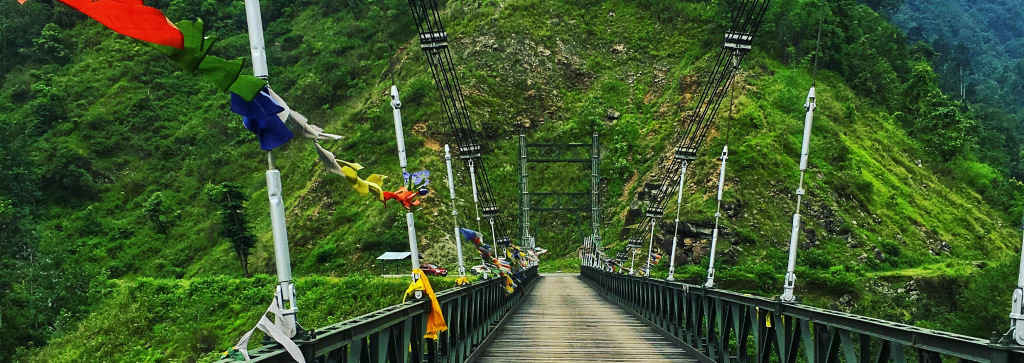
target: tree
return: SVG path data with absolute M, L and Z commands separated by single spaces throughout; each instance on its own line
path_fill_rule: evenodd
M 903 0 L 864 0 L 864 3 L 879 12 L 887 15 L 891 15 L 895 13 L 903 4 Z
M 254 236 L 248 229 L 248 223 L 244 211 L 244 205 L 248 198 L 241 191 L 241 187 L 234 183 L 223 183 L 215 185 L 207 185 L 204 189 L 204 193 L 209 201 L 221 208 L 217 213 L 220 217 L 220 233 L 222 237 L 226 238 L 230 241 L 245 275 L 249 276 L 248 265 L 248 259 L 251 249 L 255 246 L 256 240 Z
M 32 40 L 32 45 L 23 56 L 32 57 L 42 64 L 50 63 L 57 64 L 65 64 L 69 60 L 70 54 L 65 44 L 65 40 L 62 29 L 54 23 L 48 23 L 42 29 L 40 35 Z
M 155 227 L 159 234 L 166 235 L 172 225 L 172 221 L 176 218 L 178 213 L 172 212 L 168 206 L 164 196 L 162 192 L 154 192 L 144 204 L 144 212 L 147 218 Z

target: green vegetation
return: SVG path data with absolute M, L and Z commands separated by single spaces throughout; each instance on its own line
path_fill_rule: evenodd
M 52 339 L 51 343 L 26 360 L 32 362 L 89 362 L 112 361 L 138 362 L 151 361 L 212 361 L 220 358 L 222 352 L 235 344 L 240 336 L 253 327 L 270 302 L 275 278 L 266 274 L 249 278 L 234 278 L 223 276 L 192 279 L 164 279 L 142 278 L 129 281 L 113 280 L 101 287 L 102 293 L 91 312 L 73 328 Z M 308 302 L 301 306 L 300 320 L 306 327 L 320 327 L 368 313 L 377 309 L 402 302 L 402 295 L 408 284 L 407 279 L 372 277 L 356 275 L 341 278 L 329 277 L 298 278 L 296 288 Z M 431 278 L 432 286 L 438 290 L 454 287 L 454 278 Z M 262 335 L 258 332 L 253 340 L 258 342 Z
M 955 98 L 962 99 L 970 104 L 970 113 L 978 119 L 981 129 L 978 133 L 979 148 L 972 152 L 1000 172 L 1018 179 L 1024 176 L 1024 158 L 1021 147 L 1024 135 L 1020 125 L 1024 117 L 1024 100 L 1017 96 L 1024 90 L 1024 53 L 1020 50 L 1024 42 L 1024 30 L 1019 21 L 1024 12 L 1017 2 L 1004 0 L 969 1 L 963 0 L 939 0 L 935 1 L 901 0 L 887 11 L 894 24 L 906 31 L 908 40 L 917 43 L 913 46 L 933 64 L 939 87 Z
M 217 185 L 207 185 L 204 189 L 207 199 L 216 204 L 220 209 L 217 213 L 221 219 L 221 236 L 229 240 L 234 250 L 244 274 L 248 276 L 248 259 L 256 241 L 253 235 L 250 231 L 244 211 L 244 206 L 247 199 L 246 195 L 242 193 L 239 186 L 233 183 L 224 183 Z
M 180 71 L 156 50 L 113 33 L 66 8 L 39 1 L 1 1 L 0 15 L 0 138 L 0 306 L 4 314 L 0 335 L 19 344 L 0 346 L 0 359 L 87 361 L 101 359 L 126 361 L 211 359 L 247 329 L 269 301 L 274 265 L 263 173 L 266 157 L 227 105 L 227 97 Z M 798 295 L 811 304 L 984 336 L 1006 317 L 1014 267 L 1021 188 L 1004 166 L 979 151 L 991 134 L 989 114 L 947 97 L 926 55 L 870 8 L 855 1 L 778 0 L 774 4 L 715 129 L 689 175 L 681 219 L 698 229 L 712 220 L 718 153 L 727 142 L 731 151 L 718 279 L 720 286 L 769 296 L 780 291 L 793 203 L 804 99 L 812 80 L 810 68 L 818 23 L 823 24 L 816 116 L 798 274 Z M 624 247 L 620 239 L 636 194 L 659 168 L 656 164 L 692 103 L 709 51 L 718 48 L 728 2 L 463 0 L 447 2 L 445 19 L 471 117 L 485 130 L 490 181 L 505 213 L 513 216 L 517 192 L 517 126 L 528 121 L 530 141 L 587 141 L 595 128 L 602 137 L 603 237 L 613 252 Z M 452 268 L 455 257 L 447 192 L 443 192 L 443 144 L 448 138 L 432 79 L 416 41 L 405 0 L 263 2 L 273 87 L 294 107 L 343 140 L 323 144 L 342 159 L 362 163 L 368 172 L 391 175 L 389 188 L 400 179 L 387 93 L 393 79 L 402 92 L 410 166 L 434 171 L 433 192 L 425 197 L 416 221 L 425 260 Z M 274 152 L 282 173 L 294 271 L 298 279 L 303 324 L 313 328 L 398 301 L 402 282 L 364 277 L 329 278 L 376 270 L 373 259 L 382 252 L 407 249 L 402 211 L 353 193 L 346 182 L 323 171 L 308 142 L 294 142 Z M 173 21 L 201 17 L 220 40 L 213 51 L 224 58 L 248 56 L 241 2 L 154 1 Z M 544 271 L 577 270 L 576 250 L 587 227 L 555 229 L 581 220 L 549 214 L 534 220 L 540 245 L 551 250 L 542 260 Z M 234 236 L 250 231 L 255 239 L 246 264 L 225 238 L 218 214 L 226 209 L 208 200 L 203 189 L 232 182 L 245 199 Z M 590 184 L 577 168 L 531 171 L 530 188 L 578 190 Z M 688 239 L 676 274 L 694 282 L 703 280 L 707 241 L 697 234 Z M 476 229 L 465 170 L 458 171 L 460 222 Z M 257 277 L 241 277 L 238 261 Z M 664 275 L 668 258 L 654 271 Z

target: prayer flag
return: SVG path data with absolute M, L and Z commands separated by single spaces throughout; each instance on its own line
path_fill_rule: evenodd
M 181 21 L 176 24 L 183 37 L 183 47 L 179 49 L 160 48 L 184 70 L 188 72 L 200 75 L 203 79 L 212 83 L 219 91 L 231 91 L 247 101 L 252 101 L 257 94 L 267 85 L 265 80 L 249 75 L 242 74 L 244 63 L 241 59 L 229 60 L 208 54 L 215 41 L 214 37 L 206 36 L 204 23 L 200 18 L 195 21 Z
M 236 343 L 232 350 L 239 352 L 248 362 L 250 359 L 247 348 L 251 337 L 255 330 L 259 329 L 284 347 L 291 357 L 297 362 L 306 363 L 299 347 L 289 338 L 295 335 L 294 327 L 290 327 L 283 323 L 284 321 L 283 313 L 276 303 L 280 297 L 280 290 L 275 293 L 275 297 L 265 312 L 261 316 L 256 326 L 242 336 L 240 340 Z M 271 321 L 267 316 L 269 314 L 274 316 L 275 320 Z M 231 352 L 226 352 L 229 356 Z
M 265 88 L 250 101 L 246 101 L 239 95 L 232 93 L 231 98 L 231 111 L 243 116 L 243 123 L 247 129 L 256 134 L 259 140 L 261 149 L 269 151 L 282 145 L 287 142 L 294 136 L 277 115 L 283 108 L 274 102 Z
M 439 333 L 448 330 L 440 305 L 434 292 L 424 272 L 420 269 L 415 269 L 412 273 L 416 276 L 414 281 L 407 289 L 403 298 L 403 303 L 409 294 L 417 290 L 422 290 L 430 301 L 431 311 L 428 316 L 426 333 L 424 338 L 437 340 Z
M 383 202 L 385 203 L 389 200 L 394 199 L 401 203 L 405 209 L 410 210 L 414 206 L 418 206 L 420 202 L 416 197 L 420 195 L 420 193 L 414 191 L 410 191 L 403 186 L 394 192 L 383 191 Z
M 315 140 L 327 139 L 332 140 L 340 140 L 342 136 L 323 132 L 323 129 L 316 125 L 310 124 L 308 120 L 305 116 L 290 108 L 284 100 L 271 89 L 269 89 L 270 96 L 285 110 L 278 114 L 279 118 L 283 120 L 291 119 L 295 123 L 303 137 Z
M 179 49 L 183 49 L 183 37 L 179 29 L 166 18 L 160 10 L 143 5 L 143 0 L 58 0 L 79 11 L 118 33 L 143 41 Z M 18 0 L 23 4 L 23 0 Z
M 341 160 L 337 160 L 333 153 L 325 149 L 318 144 L 314 144 L 317 150 L 320 159 L 324 164 L 326 169 L 331 172 L 343 176 L 351 183 L 353 188 L 359 193 L 365 195 L 372 192 L 379 200 L 384 200 L 384 191 L 380 186 L 383 182 L 385 176 L 377 174 L 372 174 L 365 180 L 359 177 L 357 171 L 364 168 L 358 163 L 352 163 Z
M 473 230 L 468 229 L 464 228 L 459 228 L 459 230 L 463 238 L 463 239 L 471 241 L 478 245 L 482 244 L 482 237 L 483 237 L 480 233 Z

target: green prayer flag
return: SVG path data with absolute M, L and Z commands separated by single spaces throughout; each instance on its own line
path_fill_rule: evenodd
M 224 91 L 228 90 L 231 86 L 238 78 L 241 72 L 243 63 L 239 60 L 230 61 L 216 56 L 206 56 L 200 63 L 198 69 L 199 75 L 214 85 L 218 89 Z M 251 101 L 250 97 L 247 101 Z
M 206 35 L 204 22 L 200 19 L 193 21 L 181 21 L 176 24 L 183 37 L 183 50 L 164 46 L 155 46 L 161 51 L 166 54 L 185 71 L 198 74 L 205 80 L 212 83 L 219 90 L 232 92 L 243 98 L 246 102 L 251 102 L 254 98 L 266 84 L 265 80 L 249 75 L 242 75 L 244 64 L 242 59 L 229 60 L 208 54 L 215 42 L 214 38 Z
M 206 36 L 204 28 L 204 23 L 200 18 L 195 21 L 182 21 L 175 24 L 180 30 L 184 38 L 182 50 L 170 57 L 181 66 L 185 70 L 191 72 L 195 71 L 198 67 L 201 61 L 205 58 L 215 42 L 214 38 Z
M 251 101 L 260 91 L 266 84 L 266 81 L 257 77 L 249 75 L 239 75 L 237 79 L 233 82 L 229 88 L 230 91 L 238 95 L 247 101 Z

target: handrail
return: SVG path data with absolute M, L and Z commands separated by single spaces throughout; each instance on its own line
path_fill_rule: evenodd
M 327 363 L 342 362 L 464 362 L 495 328 L 498 321 L 522 301 L 538 277 L 537 266 L 525 270 L 523 283 L 510 295 L 504 291 L 504 279 L 496 278 L 482 281 L 466 286 L 451 288 L 438 293 L 437 297 L 449 328 L 440 334 L 436 342 L 423 339 L 430 307 L 429 301 L 411 301 L 391 306 L 354 318 L 318 329 L 312 332 L 313 339 L 304 341 L 295 340 L 307 362 Z M 293 362 L 287 352 L 277 344 L 259 348 L 249 353 L 253 362 Z M 221 359 L 218 363 L 238 362 L 231 359 Z
M 788 303 L 734 292 L 675 282 L 618 274 L 582 266 L 581 275 L 617 304 L 631 311 L 651 325 L 702 354 L 707 361 L 730 362 L 840 362 L 840 355 L 843 362 L 906 362 L 908 354 L 916 362 L 941 362 L 956 358 L 961 361 L 1003 363 L 1024 361 L 1024 348 L 999 344 L 987 340 L 793 303 Z

